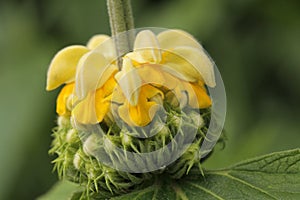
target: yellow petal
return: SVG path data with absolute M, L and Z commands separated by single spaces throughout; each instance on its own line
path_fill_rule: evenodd
M 111 95 L 113 91 L 114 91 L 117 86 L 117 83 L 114 77 L 115 76 L 115 72 L 113 73 L 112 73 L 109 79 L 103 84 L 102 89 L 104 93 L 104 97 Z
M 214 68 L 214 64 L 213 62 L 204 51 L 205 50 L 201 51 L 197 49 L 189 47 L 178 47 L 180 48 L 175 48 L 174 51 L 175 53 L 181 56 L 194 66 L 198 73 L 197 73 L 198 75 L 200 72 L 201 78 L 197 79 L 201 81 L 203 77 L 205 84 L 211 87 L 215 87 L 216 83 L 215 84 Z
M 122 70 L 115 75 L 115 77 L 125 96 L 130 103 L 130 104 L 135 105 L 137 104 L 140 91 L 140 88 L 142 84 L 141 80 L 139 76 L 136 68 L 134 68 L 130 59 L 126 57 L 124 57 L 123 60 L 123 65 Z
M 128 58 L 132 60 L 132 64 L 136 67 L 139 67 L 146 63 L 150 62 L 147 60 L 142 56 L 140 52 L 130 52 L 131 53 L 127 53 L 125 56 L 125 58 Z
M 73 115 L 76 121 L 77 121 L 84 124 L 94 124 L 102 121 L 105 116 L 108 112 L 111 104 L 112 93 L 116 85 L 116 81 L 114 80 L 114 76 L 112 75 L 103 86 L 95 91 L 90 91 L 84 99 L 77 104 L 73 110 Z
M 134 126 L 145 126 L 151 122 L 155 114 L 159 107 L 159 106 L 156 102 L 152 101 L 147 101 L 150 99 L 155 96 L 159 94 L 163 99 L 163 94 L 161 91 L 154 87 L 150 85 L 143 85 L 141 89 L 141 93 L 139 97 L 139 100 L 137 105 L 132 105 L 127 101 L 121 106 L 119 107 L 118 111 L 121 118 L 124 121 L 129 125 Z
M 94 49 L 107 40 L 111 39 L 110 38 L 109 36 L 101 34 L 93 36 L 89 41 L 88 40 L 87 47 L 92 50 L 93 49 Z
M 164 63 L 166 68 L 170 68 L 171 72 L 176 76 L 186 81 L 191 82 L 196 82 L 200 80 L 205 82 L 207 86 L 214 87 L 215 85 L 215 79 L 213 66 L 215 65 L 213 63 L 203 50 L 201 51 L 195 48 L 189 47 L 177 47 L 170 52 L 166 52 L 163 57 L 164 59 Z
M 61 50 L 56 54 L 52 60 L 48 70 L 47 79 L 47 83 L 46 90 L 52 90 L 58 87 L 62 84 L 65 83 L 69 83 L 73 81 L 74 81 L 76 70 L 77 65 L 80 58 L 89 51 L 86 47 L 77 45 L 67 47 Z
M 148 84 L 144 85 L 143 85 L 141 89 L 141 95 L 140 99 L 142 98 L 149 99 L 157 95 L 158 94 L 162 96 L 163 99 L 164 95 L 163 92 L 155 87 Z
M 126 100 L 126 97 L 124 95 L 122 90 L 118 84 L 114 89 L 112 95 L 112 102 L 119 104 L 123 104 Z
M 117 57 L 117 55 L 114 40 L 111 38 L 107 38 L 109 39 L 103 40 L 103 42 L 96 47 L 95 47 L 93 51 L 96 52 L 101 53 L 108 61 L 112 63 L 112 62 L 116 61 Z
M 145 62 L 148 63 L 159 63 L 161 60 L 161 53 L 160 49 L 159 44 L 156 37 L 153 32 L 152 32 L 148 30 L 144 30 L 137 34 L 134 45 L 134 53 L 140 54 L 136 56 L 133 54 L 128 55 L 134 57 L 131 59 L 138 59 L 137 61 L 141 63 Z M 142 57 L 142 60 L 139 60 L 141 59 Z
M 100 122 L 102 121 L 104 117 L 108 112 L 110 108 L 111 103 L 111 99 L 112 95 L 106 96 L 106 97 L 104 96 L 106 92 L 103 90 L 98 90 L 97 89 L 95 99 L 96 97 L 96 103 L 95 107 L 96 109 L 97 121 Z
M 165 81 L 164 85 L 163 85 L 166 89 L 171 90 L 175 88 L 176 88 L 176 87 L 179 83 L 180 82 L 178 78 L 177 78 L 171 74 L 165 71 L 161 70 Z
M 154 85 L 158 87 L 163 87 L 170 90 L 175 88 L 178 84 L 179 80 L 173 76 L 165 70 L 162 70 L 163 66 L 156 64 L 146 64 L 141 67 L 137 68 L 139 75 L 144 83 L 150 84 Z
M 98 122 L 95 106 L 96 108 L 95 99 L 95 91 L 91 91 L 93 92 L 89 92 L 86 97 L 75 106 L 72 111 L 72 115 L 75 121 L 84 124 L 95 124 Z
M 132 106 L 127 102 L 123 105 L 119 107 L 118 111 L 120 116 L 128 125 L 133 126 L 145 126 L 151 122 L 155 114 L 159 107 L 155 102 L 150 102 L 144 101 L 139 104 L 135 106 Z
M 186 83 L 185 86 L 185 90 L 187 91 L 189 99 L 189 105 L 194 108 L 207 108 L 211 106 L 212 104 L 210 97 L 208 95 L 203 83 Z
M 199 73 L 197 71 L 194 66 L 190 64 L 187 60 L 183 58 L 179 55 L 173 52 L 164 52 L 163 55 L 163 60 L 161 66 L 162 66 L 161 69 L 171 74 L 176 77 L 185 81 L 191 82 L 195 82 L 202 78 L 201 77 Z
M 182 30 L 167 30 L 158 34 L 157 38 L 159 42 L 160 47 L 164 50 L 168 50 L 181 46 L 187 46 L 196 48 L 200 50 L 202 50 L 202 47 L 193 36 L 186 32 Z
M 137 68 L 138 73 L 142 80 L 146 83 L 148 83 L 160 85 L 164 85 L 165 81 L 165 80 L 163 76 L 162 71 L 160 70 L 158 65 L 154 65 L 148 64 L 147 65 L 143 65 L 142 67 Z
M 109 62 L 101 53 L 92 51 L 83 56 L 81 60 L 79 61 L 78 68 L 76 75 L 76 94 L 75 92 L 76 97 L 80 100 L 86 97 L 89 92 L 97 89 L 98 88 L 102 87 L 107 80 L 111 77 L 111 75 L 117 71 L 117 66 L 115 65 L 111 65 Z
M 73 92 L 75 85 L 74 83 L 70 83 L 70 84 L 65 85 L 60 92 L 57 98 L 56 105 L 56 111 L 60 116 L 69 114 L 69 112 L 67 108 L 67 102 L 70 95 L 74 93 Z

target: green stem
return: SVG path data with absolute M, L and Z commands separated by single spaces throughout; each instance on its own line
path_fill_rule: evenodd
M 115 42 L 116 50 L 118 58 L 118 64 L 120 69 L 122 65 L 122 63 L 121 56 L 126 53 L 132 50 L 133 43 L 134 37 L 134 32 L 132 31 L 124 33 L 123 32 L 133 29 L 134 29 L 134 24 L 131 5 L 131 0 L 107 0 L 107 6 L 109 15 L 111 31 L 113 38 L 114 36 Z M 122 33 L 124 34 L 119 34 Z

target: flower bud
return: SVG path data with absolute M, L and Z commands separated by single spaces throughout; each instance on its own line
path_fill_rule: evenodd
M 130 146 L 132 142 L 131 136 L 126 133 L 127 132 L 122 130 L 120 134 L 121 140 L 122 140 L 122 144 L 125 146 Z
M 77 136 L 77 131 L 75 129 L 72 129 L 68 130 L 66 137 L 66 141 L 69 143 L 73 143 L 78 137 Z
M 70 121 L 68 117 L 63 116 L 59 116 L 57 120 L 57 123 L 59 127 L 66 127 L 70 125 Z
M 81 160 L 80 156 L 78 152 L 74 155 L 73 163 L 74 167 L 78 170 L 80 170 L 81 162 L 82 164 L 82 158 Z
M 191 111 L 189 114 L 190 117 L 195 125 L 196 125 L 200 128 L 201 128 L 205 125 L 204 122 L 204 121 L 201 115 L 199 115 L 201 114 L 195 111 Z
M 182 121 L 180 116 L 177 115 L 179 114 L 174 113 L 170 115 L 170 121 L 172 125 L 176 127 L 180 127 L 181 125 L 181 121 Z
M 95 150 L 99 148 L 98 145 L 98 141 L 99 139 L 97 135 L 95 134 L 90 135 L 88 138 L 87 138 L 83 144 L 83 149 L 84 153 L 90 156 L 93 156 L 95 152 Z
M 153 127 L 152 131 L 155 131 L 154 134 L 151 133 L 151 135 L 158 134 L 157 135 L 166 137 L 167 136 L 170 134 L 170 131 L 166 124 L 161 122 L 156 122 L 154 125 L 154 129 Z

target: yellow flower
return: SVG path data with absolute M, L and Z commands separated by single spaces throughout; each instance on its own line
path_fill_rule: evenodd
M 150 105 L 157 106 L 157 103 L 149 101 L 149 97 L 144 94 L 148 93 L 163 93 L 160 91 L 166 89 L 172 91 L 181 103 L 184 98 L 192 108 L 206 108 L 210 106 L 212 102 L 206 91 L 205 84 L 211 87 L 215 87 L 215 81 L 213 67 L 213 63 L 204 51 L 201 45 L 190 35 L 184 31 L 176 30 L 170 30 L 160 33 L 157 37 L 150 31 L 146 30 L 139 33 L 136 37 L 134 45 L 134 51 L 125 55 L 123 65 L 123 70 L 117 73 L 116 78 L 124 93 L 126 98 L 124 105 L 119 108 L 119 114 L 122 119 L 129 124 L 133 124 L 143 126 L 150 123 L 157 109 L 151 109 Z M 148 90 L 142 89 L 145 84 L 148 86 Z M 188 99 L 183 93 L 187 93 Z
M 90 50 L 86 46 L 74 45 L 65 48 L 59 51 L 54 57 L 51 62 L 49 69 L 48 69 L 46 90 L 51 90 L 55 89 L 64 83 L 65 85 L 60 92 L 57 99 L 56 106 L 56 112 L 61 116 L 66 116 L 70 115 L 70 106 L 68 106 L 72 100 L 70 98 L 73 92 L 75 85 L 74 83 L 77 66 L 77 64 L 82 56 Z
M 132 62 L 137 64 L 134 66 L 141 66 L 144 64 L 159 64 L 164 70 L 181 79 L 190 82 L 196 82 L 200 80 L 204 81 L 207 86 L 214 87 L 215 85 L 215 81 L 213 67 L 213 63 L 204 51 L 201 45 L 189 34 L 180 30 L 168 30 L 161 33 L 156 37 L 151 31 L 146 30 L 139 33 L 136 38 L 134 45 L 134 52 L 125 55 L 134 61 Z
M 109 111 L 111 103 L 111 98 L 113 91 L 116 86 L 116 82 L 114 76 L 118 69 L 117 65 L 115 61 L 116 55 L 114 48 L 113 40 L 108 39 L 103 42 L 97 45 L 93 45 L 97 47 L 84 55 L 80 60 L 78 64 L 78 68 L 76 74 L 74 107 L 72 113 L 76 121 L 83 124 L 95 124 L 102 121 L 105 116 Z
M 77 83 L 75 85 L 75 79 L 78 75 L 78 71 L 83 72 L 87 72 L 86 68 L 88 68 L 92 61 L 91 56 L 88 57 L 87 54 L 91 54 L 91 52 L 97 52 L 99 55 L 102 50 L 103 52 L 102 57 L 106 56 L 110 56 L 107 51 L 103 51 L 103 48 L 108 49 L 105 45 L 102 46 L 101 44 L 105 44 L 109 37 L 105 35 L 96 35 L 90 39 L 86 47 L 79 45 L 75 45 L 67 47 L 61 50 L 56 54 L 52 60 L 48 70 L 47 79 L 47 84 L 46 89 L 51 90 L 55 89 L 61 85 L 65 84 L 57 98 L 57 113 L 60 115 L 70 115 L 72 107 L 72 103 L 74 99 L 78 99 L 78 97 L 74 98 L 73 94 L 76 87 Z M 110 67 L 105 74 L 107 78 L 100 83 L 97 88 L 104 88 L 104 84 L 107 80 L 116 70 L 116 68 Z M 88 95 L 84 92 L 87 90 L 82 89 L 79 97 L 83 98 Z M 101 112 L 97 112 L 98 116 L 97 119 L 102 119 L 104 114 L 101 109 Z M 102 95 L 101 89 L 96 92 L 97 97 Z M 85 82 L 84 83 L 80 82 L 86 87 L 92 87 Z M 99 68 L 98 64 L 102 63 L 97 63 L 97 67 Z M 84 119 L 84 116 L 79 119 Z M 107 98 L 104 95 L 103 98 Z M 84 102 L 88 102 L 88 100 Z
M 116 85 L 116 82 L 114 78 L 114 74 L 112 74 L 110 78 L 105 82 L 103 86 L 95 90 L 90 91 L 83 100 L 76 104 L 72 111 L 76 121 L 81 123 L 84 124 L 95 124 L 102 121 L 104 117 L 109 111 L 110 108 L 113 89 Z
M 135 69 L 130 59 L 124 56 L 123 61 L 122 70 L 116 74 L 115 78 L 118 80 L 118 84 L 121 89 L 122 94 L 117 94 L 115 99 L 113 96 L 112 102 L 117 98 L 116 102 L 125 102 L 118 109 L 119 115 L 123 121 L 132 126 L 144 126 L 151 122 L 159 106 L 157 101 L 151 99 L 159 94 L 160 99 L 164 97 L 163 92 L 156 88 L 148 84 L 144 84 L 141 80 L 140 74 Z M 122 101 L 119 99 L 123 97 Z

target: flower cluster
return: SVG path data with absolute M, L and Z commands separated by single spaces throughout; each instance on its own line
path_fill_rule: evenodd
M 94 124 L 99 123 L 106 117 L 111 117 L 114 110 L 123 121 L 131 126 L 144 126 L 150 123 L 161 105 L 165 102 L 182 108 L 188 106 L 195 108 L 206 108 L 210 107 L 212 102 L 206 90 L 205 85 L 212 87 L 215 86 L 213 67 L 213 63 L 206 54 L 202 47 L 192 36 L 185 32 L 180 30 L 168 30 L 156 35 L 147 29 L 137 34 L 134 44 L 134 50 L 126 54 L 122 57 L 122 66 L 119 70 L 113 39 L 105 35 L 97 35 L 91 38 L 86 46 L 75 45 L 64 48 L 56 54 L 51 63 L 48 71 L 47 90 L 52 90 L 65 83 L 57 99 L 57 113 L 61 116 L 68 116 L 73 115 L 76 120 L 84 124 Z
M 167 30 L 156 35 L 148 29 L 138 33 L 135 38 L 133 50 L 118 58 L 115 48 L 114 39 L 104 35 L 97 35 L 91 38 L 86 46 L 75 45 L 64 48 L 55 55 L 49 67 L 47 78 L 47 90 L 53 90 L 64 84 L 57 98 L 58 125 L 53 131 L 54 138 L 50 152 L 57 156 L 53 162 L 60 177 L 86 185 L 86 195 L 96 197 L 105 193 L 99 193 L 100 189 L 113 194 L 123 193 L 141 186 L 145 182 L 160 173 L 167 173 L 174 178 L 179 178 L 188 173 L 191 168 L 197 166 L 201 172 L 201 155 L 200 146 L 206 140 L 206 136 L 210 122 L 210 108 L 213 102 L 208 93 L 206 88 L 215 86 L 213 63 L 207 55 L 201 45 L 189 34 L 180 30 Z M 98 126 L 105 132 L 105 137 L 101 137 L 92 131 L 88 133 L 81 130 L 77 125 Z M 129 152 L 139 156 L 152 152 L 159 152 L 155 156 L 142 160 L 126 159 Z M 117 170 L 108 163 L 122 163 L 128 171 Z M 99 156 L 106 158 L 107 164 L 100 161 L 95 152 L 107 152 Z M 110 143 L 125 152 L 112 151 Z M 175 152 L 182 152 L 173 160 Z M 140 133 L 146 134 L 145 138 L 139 137 Z M 178 134 L 180 139 L 173 142 Z M 153 170 L 153 166 L 160 166 Z

